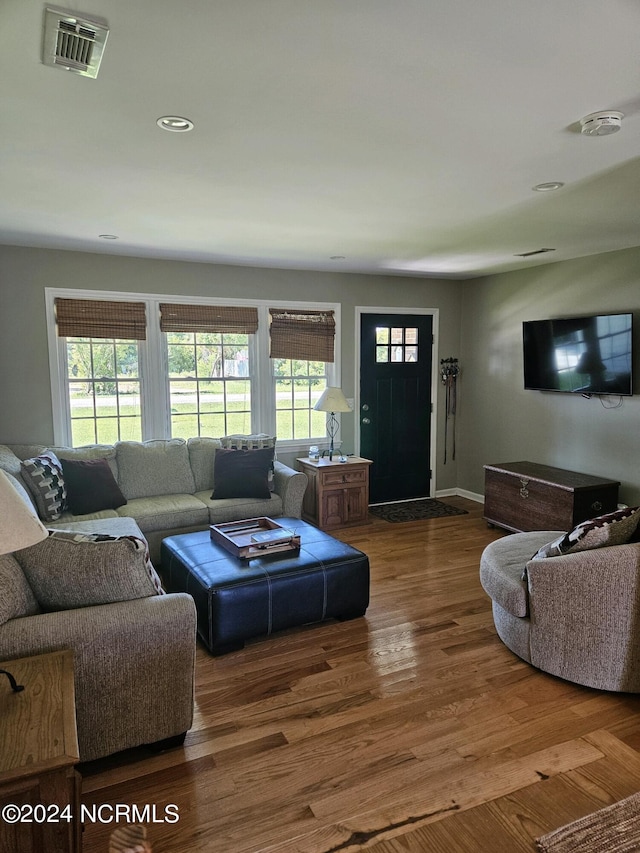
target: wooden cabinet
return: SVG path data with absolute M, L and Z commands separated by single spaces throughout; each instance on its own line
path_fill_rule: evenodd
M 485 474 L 485 495 L 484 516 L 487 522 L 514 532 L 541 530 L 570 530 L 577 524 L 587 519 L 615 510 L 617 506 L 619 482 L 544 465 L 524 461 L 484 466 Z
M 300 458 L 296 460 L 296 468 L 308 475 L 309 481 L 303 502 L 303 518 L 313 523 L 322 529 L 328 529 L 358 524 L 367 521 L 369 497 L 369 467 L 372 461 L 358 457 L 350 457 L 343 463 L 336 460 Z
M 80 804 L 80 777 L 74 767 L 79 759 L 75 718 L 73 659 L 71 650 L 2 662 L 0 668 L 8 670 L 25 690 L 13 693 L 5 674 L 0 676 L 0 808 L 9 807 L 0 823 L 0 853 L 79 853 L 81 849 Z M 20 814 L 20 820 L 12 822 L 15 814 Z

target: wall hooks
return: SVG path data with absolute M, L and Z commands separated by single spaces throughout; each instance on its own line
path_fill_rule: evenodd
M 445 395 L 446 399 L 445 408 L 444 462 L 447 463 L 447 439 L 449 423 L 450 418 L 452 421 L 452 437 L 453 441 L 452 458 L 455 461 L 456 447 L 456 436 L 455 421 L 457 405 L 457 384 L 461 369 L 457 358 L 446 358 L 440 360 L 441 381 L 445 386 Z

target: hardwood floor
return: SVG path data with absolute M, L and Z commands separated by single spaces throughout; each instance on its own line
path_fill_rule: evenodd
M 480 505 L 458 498 L 445 499 L 469 511 L 468 515 L 398 524 L 378 520 L 333 534 L 369 554 L 372 567 L 371 604 L 365 619 L 311 626 L 247 644 L 245 650 L 217 659 L 198 649 L 195 723 L 183 748 L 152 756 L 137 750 L 82 767 L 84 804 L 155 804 L 158 822 L 167 804 L 178 805 L 179 822 L 148 824 L 153 853 L 333 853 L 366 849 L 372 853 L 411 853 L 421 851 L 535 851 L 534 838 L 640 789 L 640 697 L 605 693 L 573 685 L 535 670 L 506 650 L 494 632 L 489 601 L 478 582 L 478 563 L 483 546 L 504 533 L 485 526 Z M 113 824 L 85 825 L 83 853 L 106 853 Z

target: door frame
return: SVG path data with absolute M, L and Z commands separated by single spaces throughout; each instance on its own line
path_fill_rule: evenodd
M 355 420 L 354 441 L 354 447 L 356 455 L 360 455 L 360 442 L 361 438 L 360 417 L 361 318 L 363 314 L 387 314 L 428 315 L 432 316 L 432 374 L 431 378 L 432 402 L 430 433 L 429 463 L 432 474 L 430 481 L 430 492 L 429 497 L 433 498 L 436 494 L 436 479 L 437 435 L 436 431 L 438 400 L 439 364 L 437 357 L 439 336 L 439 309 L 435 308 L 355 306 L 355 317 L 354 390 L 355 394 L 354 405 Z

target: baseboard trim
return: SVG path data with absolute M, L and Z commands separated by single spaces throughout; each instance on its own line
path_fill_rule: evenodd
M 471 492 L 463 489 L 454 488 L 452 489 L 438 490 L 436 493 L 436 497 L 460 496 L 478 503 L 484 503 L 484 495 Z

